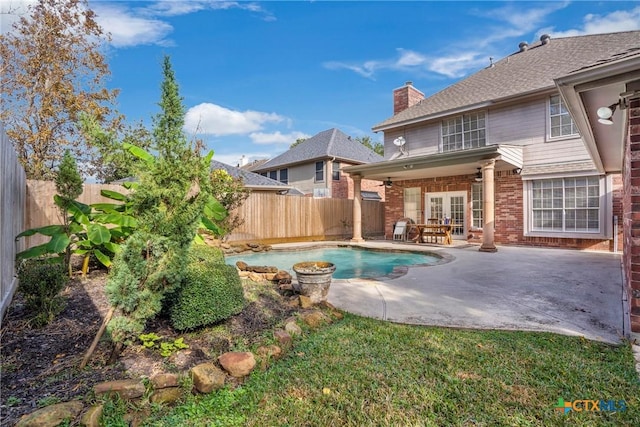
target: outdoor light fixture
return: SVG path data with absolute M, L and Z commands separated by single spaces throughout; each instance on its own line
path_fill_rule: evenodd
M 483 180 L 481 168 L 479 167 L 476 169 L 478 170 L 475 176 L 475 181 L 477 182 L 481 182 Z
M 598 118 L 598 122 L 607 125 L 612 125 L 613 123 L 612 117 L 619 103 L 615 103 L 607 107 L 600 107 L 597 111 Z
M 520 175 L 522 171 L 522 168 L 514 168 L 513 171 L 514 174 Z

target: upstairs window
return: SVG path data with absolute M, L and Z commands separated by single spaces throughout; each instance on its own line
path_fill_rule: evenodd
M 555 95 L 550 97 L 549 106 L 550 132 L 550 136 L 553 138 L 574 135 L 578 134 L 578 130 L 560 95 Z
M 324 180 L 324 161 L 320 161 L 315 163 L 315 182 L 323 182 Z
M 468 149 L 486 146 L 485 115 L 482 111 L 481 113 L 466 114 L 442 122 L 442 151 L 444 152 Z
M 332 162 L 332 179 L 338 181 L 340 180 L 340 163 L 338 162 Z
M 288 184 L 288 169 L 284 168 L 286 169 L 282 169 L 279 171 L 280 177 L 280 182 L 286 184 Z
M 277 180 L 277 171 L 275 170 L 269 172 L 269 178 L 275 180 Z

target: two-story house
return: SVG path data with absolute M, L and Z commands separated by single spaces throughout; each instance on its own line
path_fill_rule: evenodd
M 382 161 L 383 157 L 336 128 L 332 128 L 321 132 L 291 148 L 282 154 L 264 163 L 252 167 L 252 171 L 281 182 L 295 188 L 307 196 L 335 198 L 354 198 L 354 187 L 352 179 L 346 174 L 342 173 L 343 167 Z M 384 185 L 379 181 L 364 179 L 361 183 L 361 198 L 374 200 L 384 200 Z
M 375 132 L 384 132 L 385 162 L 349 167 L 344 170 L 356 179 L 387 179 L 393 184 L 387 191 L 385 234 L 391 237 L 394 224 L 399 218 L 408 217 L 420 224 L 430 218 L 451 218 L 456 238 L 482 242 L 481 250 L 495 251 L 495 243 L 609 250 L 620 249 L 621 178 L 619 173 L 603 171 L 595 165 L 553 79 L 592 64 L 603 56 L 614 56 L 640 44 L 640 32 L 634 31 L 553 39 L 546 34 L 533 44 L 521 43 L 516 52 L 427 98 L 409 82 L 393 92 L 394 115 L 372 127 Z M 362 239 L 354 226 L 354 240 Z

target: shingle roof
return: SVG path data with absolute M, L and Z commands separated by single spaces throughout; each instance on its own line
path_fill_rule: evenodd
M 284 190 L 291 187 L 280 182 L 258 174 L 253 172 L 244 170 L 215 160 L 211 160 L 211 170 L 224 170 L 230 175 L 235 178 L 242 178 L 243 182 L 246 187 L 282 187 Z
M 256 171 L 264 171 L 285 166 L 322 159 L 335 157 L 339 161 L 348 161 L 355 164 L 371 163 L 375 162 L 382 161 L 383 157 L 377 154 L 354 139 L 353 139 L 338 129 L 332 128 L 321 132 L 308 139 L 276 157 L 254 169 Z
M 486 103 L 498 101 L 554 88 L 554 79 L 601 61 L 606 61 L 640 48 L 640 31 L 623 32 L 550 39 L 546 45 L 538 41 L 522 52 L 517 52 L 498 61 L 491 67 L 487 67 L 427 98 L 417 104 L 374 126 L 373 130 L 381 130 L 394 125 L 413 121 L 449 111 Z

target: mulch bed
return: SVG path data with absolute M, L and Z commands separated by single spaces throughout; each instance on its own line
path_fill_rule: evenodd
M 0 426 L 13 426 L 20 417 L 48 404 L 77 399 L 89 399 L 94 385 L 104 381 L 152 375 L 159 372 L 180 369 L 187 370 L 196 363 L 213 358 L 230 348 L 231 341 L 240 337 L 245 342 L 257 341 L 265 330 L 271 328 L 278 322 L 293 314 L 295 310 L 284 303 L 284 299 L 265 295 L 250 304 L 239 314 L 226 322 L 231 334 L 231 338 L 222 338 L 203 329 L 186 335 L 184 340 L 190 347 L 169 359 L 161 357 L 158 352 L 145 349 L 141 346 L 126 347 L 115 365 L 106 365 L 113 347 L 107 339 L 103 338 L 96 349 L 87 367 L 80 372 L 79 366 L 110 307 L 104 293 L 104 288 L 107 278 L 106 272 L 97 270 L 90 273 L 86 279 L 74 278 L 63 293 L 66 303 L 65 309 L 51 324 L 39 329 L 30 328 L 28 322 L 29 314 L 25 308 L 21 294 L 17 292 L 2 321 L 0 332 L 0 362 L 1 370 L 0 393 Z M 167 320 L 159 318 L 149 323 L 147 330 L 168 338 L 182 337 L 172 329 Z

